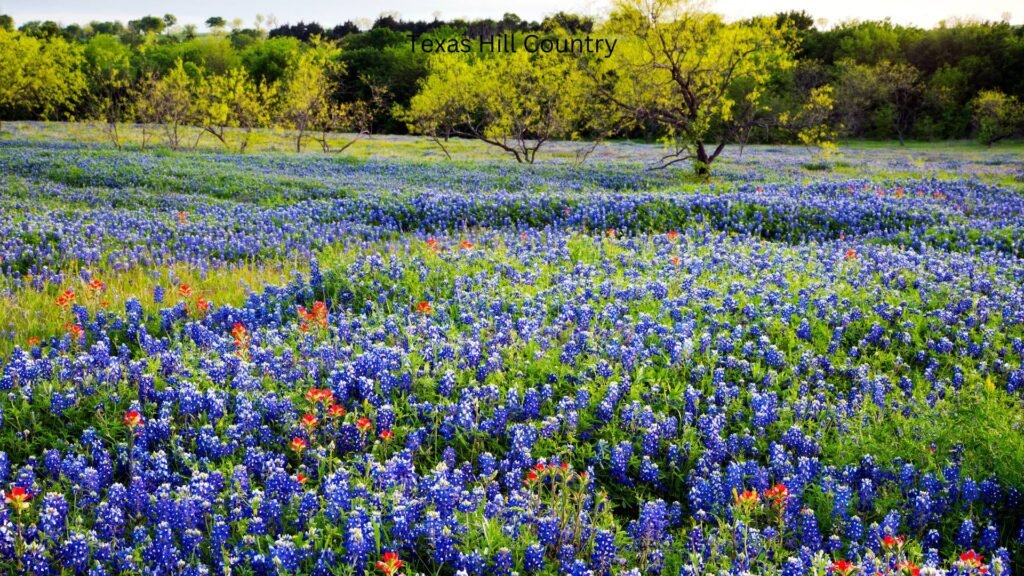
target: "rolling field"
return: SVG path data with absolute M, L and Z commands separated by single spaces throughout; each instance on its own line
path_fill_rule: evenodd
M 570 144 L 534 167 L 486 159 L 479 148 L 458 142 L 454 163 L 424 157 L 425 140 L 379 138 L 353 146 L 353 157 L 119 150 L 48 136 L 54 126 L 19 124 L 0 145 L 0 473 L 8 507 L 0 514 L 0 573 L 43 575 L 485 575 L 1008 574 L 1024 572 L 1024 161 L 1019 149 L 855 147 L 823 163 L 801 147 L 732 149 L 710 184 L 692 181 L 687 170 L 645 171 L 658 146 L 607 143 L 583 167 L 572 166 Z

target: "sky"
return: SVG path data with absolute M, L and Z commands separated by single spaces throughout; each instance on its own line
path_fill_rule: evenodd
M 150 14 L 174 13 L 180 23 L 202 24 L 209 16 L 221 16 L 229 21 L 236 17 L 251 25 L 256 14 L 271 15 L 280 23 L 315 20 L 326 27 L 349 20 L 364 24 L 370 23 L 383 12 L 395 13 L 403 19 L 418 20 L 488 17 L 498 19 L 506 12 L 514 12 L 524 19 L 537 20 L 560 10 L 597 16 L 605 12 L 610 0 L 507 0 L 503 2 L 487 0 L 181 0 L 174 2 L 163 0 L 0 0 L 0 14 L 10 14 L 18 24 L 33 20 L 54 20 L 63 24 L 88 22 L 92 20 L 127 20 Z M 1013 24 L 1024 24 L 1024 5 L 1018 0 L 935 0 L 922 1 L 878 0 L 859 0 L 855 2 L 826 2 L 810 0 L 711 0 L 711 9 L 732 19 L 791 10 L 804 10 L 816 18 L 825 20 L 823 28 L 851 19 L 879 20 L 889 16 L 896 23 L 930 27 L 942 20 L 959 17 L 970 17 L 988 20 L 1003 20 L 1008 13 Z

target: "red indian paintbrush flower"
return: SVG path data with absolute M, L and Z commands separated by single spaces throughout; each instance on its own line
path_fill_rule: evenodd
M 313 404 L 321 403 L 330 404 L 333 400 L 333 392 L 329 389 L 310 388 L 305 395 L 306 400 Z
M 464 240 L 460 243 L 460 248 L 466 250 L 474 248 L 474 244 L 468 241 Z
M 345 408 L 339 404 L 332 404 L 328 409 L 328 416 L 334 418 L 338 418 L 344 416 L 346 412 Z
M 389 430 L 385 430 L 381 432 L 380 432 L 379 436 L 382 440 L 389 441 L 393 438 L 393 432 Z
M 300 420 L 300 424 L 308 430 L 315 428 L 319 422 L 315 415 L 311 414 L 305 414 Z
M 393 576 L 399 572 L 405 563 L 399 558 L 397 553 L 389 551 L 383 554 L 382 559 L 376 563 L 376 568 L 382 572 L 386 576 Z
M 307 444 L 305 440 L 298 437 L 294 437 L 289 444 L 289 446 L 294 452 L 300 453 L 306 448 Z
M 249 346 L 250 336 L 249 332 L 242 323 L 236 323 L 233 327 L 231 333 L 234 340 L 234 344 L 240 355 L 244 355 Z
M 15 510 L 19 513 L 29 508 L 32 495 L 22 487 L 13 487 L 10 492 L 5 493 L 5 501 Z
M 69 324 L 67 327 L 68 333 L 73 341 L 80 341 L 85 337 L 85 333 L 83 328 L 79 325 L 73 325 Z
M 758 504 L 760 500 L 760 498 L 756 490 L 744 490 L 743 492 L 735 494 L 735 500 L 739 505 L 748 506 L 752 506 Z
M 188 298 L 192 295 L 192 291 L 191 287 L 187 284 L 181 284 L 178 289 L 179 296 Z
M 96 292 L 101 292 L 105 290 L 107 286 L 103 282 L 98 279 L 94 279 L 89 282 L 88 287 L 92 290 Z
M 75 302 L 76 296 L 75 292 L 70 289 L 66 289 L 61 295 L 57 297 L 56 302 L 57 306 L 64 308 L 69 306 Z
M 779 483 L 765 491 L 764 496 L 772 502 L 772 505 L 779 506 L 783 506 L 789 497 L 789 492 L 786 484 Z
M 909 576 L 920 576 L 920 569 L 915 563 L 908 561 L 904 561 L 897 564 L 897 570 L 902 574 Z
M 960 562 L 968 567 L 977 568 L 983 568 L 983 560 L 984 556 L 976 553 L 973 549 L 960 555 Z
M 357 420 L 356 425 L 357 429 L 361 432 L 365 433 L 372 429 L 372 424 L 370 420 L 366 417 L 362 417 Z
M 416 309 L 417 312 L 424 315 L 432 313 L 432 307 L 430 303 L 426 301 L 422 301 L 417 304 Z
M 904 544 L 904 540 L 903 536 L 893 536 L 888 534 L 883 537 L 882 542 L 883 547 L 888 549 L 897 548 L 902 548 Z
M 311 309 L 307 309 L 302 306 L 298 306 L 298 313 L 299 317 L 302 321 L 300 328 L 304 331 L 308 330 L 311 325 L 321 327 L 326 327 L 328 323 L 328 311 L 325 303 L 321 301 L 316 301 Z
M 856 565 L 847 560 L 839 560 L 831 564 L 829 570 L 834 573 L 839 574 L 842 576 L 849 576 L 855 573 L 858 569 Z
M 143 419 L 141 414 L 137 410 L 133 410 L 125 413 L 123 417 L 123 423 L 130 428 L 133 429 L 139 426 L 143 425 Z

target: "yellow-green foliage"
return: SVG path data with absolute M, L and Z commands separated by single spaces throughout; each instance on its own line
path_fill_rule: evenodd
M 1024 105 L 1013 96 L 1009 96 L 997 90 L 981 90 L 972 102 L 974 121 L 977 128 L 979 141 L 990 146 L 997 141 L 1007 137 L 1024 127 Z
M 79 46 L 68 43 L 59 36 L 44 40 L 0 28 L 0 108 L 13 110 L 27 114 L 35 114 L 48 119 L 77 101 L 86 88 L 85 76 L 82 72 L 82 52 Z
M 296 130 L 296 151 L 301 151 L 302 140 L 306 131 L 317 128 L 330 117 L 331 111 L 329 98 L 334 87 L 332 78 L 343 71 L 343 67 L 338 58 L 340 51 L 333 43 L 314 38 L 311 48 L 294 53 L 292 63 L 282 95 L 282 118 L 288 125 Z
M 577 135 L 592 115 L 594 100 L 590 84 L 574 59 L 551 53 L 531 53 L 522 50 L 488 57 L 477 54 L 437 54 L 429 62 L 429 75 L 403 115 L 413 132 L 439 137 L 458 136 L 478 139 L 506 151 L 522 162 L 533 162 L 537 152 L 544 142 L 556 138 L 571 138 Z
M 272 113 L 278 90 L 278 83 L 256 83 L 242 67 L 232 68 L 226 75 L 207 77 L 204 82 L 200 83 L 197 108 L 201 113 L 204 128 L 219 139 L 221 143 L 228 146 L 225 128 L 240 128 L 239 150 L 244 151 L 248 145 L 252 130 L 256 128 L 270 126 L 273 120 Z
M 716 14 L 704 10 L 700 5 L 684 0 L 618 0 L 604 33 L 617 36 L 619 41 L 613 57 L 594 61 L 595 75 L 605 87 L 609 101 L 625 112 L 634 125 L 654 124 L 663 130 L 679 157 L 695 158 L 700 172 L 721 153 L 721 146 L 709 151 L 703 147 L 713 132 L 723 146 L 767 110 L 767 85 L 775 74 L 792 66 L 792 39 L 787 30 L 766 19 L 730 24 Z
M 806 146 L 817 146 L 824 154 L 829 154 L 837 148 L 836 142 L 838 135 L 830 120 L 834 108 L 833 87 L 829 85 L 812 88 L 807 100 L 802 106 L 800 112 L 792 122 L 797 128 L 797 139 Z M 783 124 L 787 123 L 788 118 L 783 117 Z

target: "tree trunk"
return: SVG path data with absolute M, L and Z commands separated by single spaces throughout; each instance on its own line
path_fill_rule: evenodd
M 695 174 L 702 178 L 708 177 L 710 172 L 710 162 L 711 160 L 702 142 L 698 142 L 696 145 L 696 162 L 694 166 Z

